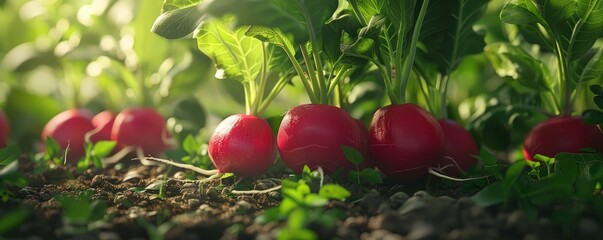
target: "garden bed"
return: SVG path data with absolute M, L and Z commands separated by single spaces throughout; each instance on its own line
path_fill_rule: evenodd
M 180 181 L 190 173 L 172 170 L 168 178 L 164 178 L 166 166 L 146 166 L 137 161 L 124 160 L 113 168 L 89 170 L 79 174 L 74 167 L 62 165 L 38 175 L 31 173 L 34 167 L 31 161 L 20 159 L 20 171 L 26 173 L 30 185 L 20 189 L 12 188 L 15 198 L 0 207 L 0 212 L 4 215 L 16 209 L 26 209 L 27 215 L 24 221 L 3 236 L 9 239 L 65 239 L 69 238 L 114 239 L 150 238 L 163 236 L 167 239 L 276 239 L 279 231 L 287 227 L 285 222 L 257 223 L 256 217 L 267 209 L 279 205 L 282 199 L 280 191 L 258 194 L 233 195 L 229 193 L 235 183 L 229 178 L 199 185 Z M 484 208 L 477 206 L 472 199 L 463 195 L 461 189 L 454 186 L 438 187 L 438 193 L 431 194 L 423 190 L 416 191 L 402 185 L 385 184 L 374 189 L 361 189 L 354 185 L 345 185 L 353 194 L 347 202 L 331 201 L 325 209 L 338 209 L 345 213 L 343 219 L 334 221 L 334 227 L 330 228 L 315 223 L 308 226 L 322 239 L 554 239 L 562 239 L 562 227 L 548 217 L 555 208 L 546 209 L 538 219 L 531 219 L 514 206 Z M 602 233 L 603 229 L 593 214 L 585 214 L 576 220 L 576 228 L 572 235 L 573 239 L 594 239 Z M 272 176 L 241 182 L 236 185 L 248 184 L 247 188 L 266 189 L 278 185 L 283 176 Z M 166 179 L 161 190 L 151 183 Z M 77 206 L 90 206 L 92 213 L 88 213 L 88 209 L 78 209 Z

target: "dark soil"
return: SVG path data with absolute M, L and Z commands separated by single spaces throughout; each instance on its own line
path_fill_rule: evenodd
M 32 174 L 33 164 L 25 159 L 20 159 L 20 170 L 29 178 L 29 187 L 11 189 L 16 196 L 0 206 L 0 216 L 22 207 L 31 211 L 27 220 L 1 236 L 10 239 L 150 239 L 157 235 L 170 239 L 276 239 L 279 230 L 286 226 L 284 222 L 263 224 L 255 223 L 255 217 L 266 209 L 279 205 L 281 198 L 280 191 L 250 195 L 237 195 L 229 194 L 235 183 L 232 178 L 201 184 L 182 182 L 190 173 L 173 169 L 167 178 L 163 175 L 166 171 L 165 166 L 145 166 L 136 161 L 125 161 L 114 168 L 94 169 L 78 174 L 74 167 L 62 166 L 49 170 L 42 174 Z M 563 228 L 547 217 L 547 212 L 535 220 L 513 207 L 501 208 L 483 208 L 478 206 L 469 198 L 455 192 L 454 188 L 441 191 L 435 196 L 424 191 L 416 191 L 400 185 L 385 185 L 373 190 L 363 191 L 356 186 L 345 186 L 352 191 L 354 200 L 346 202 L 331 202 L 328 208 L 337 208 L 347 212 L 347 217 L 337 221 L 335 227 L 329 228 L 319 224 L 313 224 L 309 227 L 322 239 L 561 239 L 565 236 L 574 239 L 597 239 L 603 232 L 603 227 L 594 215 L 586 215 L 577 220 L 577 226 L 564 234 Z M 88 196 L 90 204 L 101 202 L 106 203 L 103 219 L 77 221 L 68 217 L 63 206 L 56 199 L 61 196 L 66 197 Z M 239 183 L 253 189 L 265 189 L 277 186 L 282 177 L 272 176 Z M 158 180 L 168 179 L 163 186 L 162 195 L 158 188 L 140 191 Z

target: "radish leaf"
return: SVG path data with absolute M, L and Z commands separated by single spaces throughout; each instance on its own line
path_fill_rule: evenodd
M 427 53 L 429 58 L 438 65 L 439 71 L 444 74 L 450 74 L 457 67 L 464 56 L 481 52 L 484 46 L 483 37 L 479 35 L 472 29 L 473 25 L 483 14 L 488 1 L 484 0 L 461 0 L 457 1 L 437 0 L 431 3 L 429 7 L 424 25 L 421 31 L 420 40 L 425 44 Z
M 553 81 L 549 71 L 545 64 L 536 59 L 520 47 L 505 43 L 494 43 L 492 44 L 488 44 L 484 50 L 485 55 L 489 60 L 498 75 L 502 77 L 509 77 L 527 87 L 538 90 L 549 90 Z
M 204 22 L 201 26 L 199 31 L 196 35 L 199 49 L 212 60 L 218 70 L 216 77 L 222 79 L 235 79 L 242 82 L 247 82 L 255 80 L 262 67 L 263 57 L 262 50 L 263 46 L 262 42 L 254 38 L 244 35 L 248 28 L 239 28 L 231 30 L 229 24 L 232 24 L 233 18 L 225 20 L 219 20 Z
M 156 19 L 152 27 L 151 31 L 167 39 L 176 39 L 185 37 L 193 32 L 201 23 L 206 17 L 199 5 L 200 0 L 165 0 L 162 10 L 162 14 Z

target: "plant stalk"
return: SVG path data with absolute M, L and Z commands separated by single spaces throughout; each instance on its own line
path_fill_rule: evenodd
M 319 103 L 323 103 L 324 99 L 322 97 L 322 92 L 320 81 L 317 77 L 317 73 L 313 65 L 313 63 L 312 59 L 304 46 L 300 46 L 300 50 L 305 63 L 306 63 L 306 69 L 308 70 L 307 75 L 307 77 L 310 81 L 313 87 L 314 91 L 315 97 L 318 97 L 318 101 Z M 315 92 L 318 91 L 318 93 Z
M 296 72 L 300 78 L 303 85 L 306 90 L 307 94 L 310 99 L 311 103 L 317 103 L 319 102 L 312 87 L 308 82 L 307 76 L 299 63 L 296 59 L 293 53 L 290 52 L 287 48 L 283 48 L 293 66 L 296 71 Z
M 408 56 L 404 62 L 403 70 L 401 76 L 395 80 L 397 84 L 394 84 L 394 88 L 399 83 L 399 87 L 397 90 L 401 97 L 400 98 L 401 101 L 405 101 L 405 93 L 406 89 L 411 73 L 414 63 L 416 51 L 418 40 L 423 23 L 427 10 L 429 4 L 429 0 L 425 0 L 422 4 L 421 9 L 414 28 L 410 46 L 410 50 Z M 401 66 L 403 61 L 401 57 L 402 45 L 403 38 L 400 35 L 398 38 L 398 44 L 397 55 L 400 54 L 400 58 L 396 59 L 396 67 Z

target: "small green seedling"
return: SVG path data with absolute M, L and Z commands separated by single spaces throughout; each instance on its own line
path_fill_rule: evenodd
M 63 208 L 63 226 L 65 233 L 72 235 L 77 235 L 100 229 L 104 223 L 108 222 L 113 216 L 112 214 L 106 214 L 107 206 L 106 202 L 99 200 L 91 200 L 92 196 L 92 191 L 84 191 L 80 196 L 55 195 L 54 198 Z
M 352 195 L 351 193 L 340 185 L 329 183 L 321 186 L 317 192 L 312 192 L 310 185 L 304 178 L 304 175 L 300 177 L 282 180 L 282 191 L 283 199 L 280 205 L 274 208 L 268 210 L 256 218 L 256 222 L 265 223 L 283 220 L 287 220 L 287 227 L 280 230 L 279 239 L 292 239 L 289 237 L 304 237 L 304 239 L 317 239 L 316 234 L 308 228 L 312 222 L 330 228 L 335 226 L 336 221 L 344 218 L 346 213 L 341 210 L 336 208 L 328 209 L 327 206 L 330 200 L 343 201 Z M 322 176 L 319 171 L 314 171 L 305 176 L 316 180 L 315 176 Z
M 577 223 L 576 219 L 584 213 L 586 204 L 594 207 L 595 213 L 599 218 L 603 220 L 603 198 L 594 192 L 600 191 L 600 184 L 603 180 L 603 153 L 581 153 L 577 154 L 565 153 L 559 153 L 553 158 L 541 156 L 536 157 L 540 162 L 533 163 L 523 160 L 517 161 L 508 167 L 500 179 L 484 188 L 471 198 L 480 206 L 506 205 L 518 205 L 522 211 L 532 218 L 538 217 L 539 209 L 556 206 L 556 210 L 552 217 L 555 222 L 562 225 L 564 233 L 569 237 L 574 231 Z
M 378 171 L 373 168 L 365 168 L 360 170 L 359 166 L 364 160 L 363 155 L 354 148 L 342 145 L 341 147 L 346 157 L 349 161 L 355 165 L 356 169 L 349 172 L 348 175 L 348 180 L 351 182 L 356 184 L 360 186 L 367 185 L 374 185 L 383 183 L 383 175 Z
M 22 174 L 18 172 L 18 167 L 19 165 L 18 158 L 21 152 L 19 148 L 10 146 L 5 148 L 0 149 L 0 198 L 1 202 L 5 202 L 9 201 L 13 196 L 14 198 L 14 193 L 10 189 L 11 186 L 22 187 L 26 186 L 28 182 L 26 177 Z
M 184 140 L 181 147 L 182 149 L 187 155 L 183 156 L 181 159 L 182 163 L 190 164 L 194 166 L 198 166 L 206 169 L 210 169 L 214 167 L 211 161 L 207 152 L 208 146 L 199 139 L 194 137 L 195 136 L 188 134 Z
M 111 154 L 117 143 L 118 142 L 112 141 L 99 141 L 95 143 L 89 142 L 85 143 L 85 156 L 81 160 L 77 162 L 77 168 L 78 172 L 84 172 L 89 168 L 92 163 L 94 167 L 99 168 L 104 168 L 102 158 L 106 157 Z

